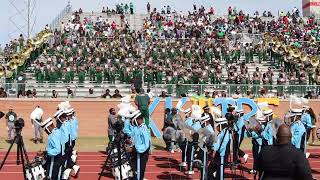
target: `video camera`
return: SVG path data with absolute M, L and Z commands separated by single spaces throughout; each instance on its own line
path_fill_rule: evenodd
M 21 132 L 21 131 L 25 124 L 24 121 L 24 119 L 20 118 L 18 118 L 14 123 L 15 128 L 17 132 Z

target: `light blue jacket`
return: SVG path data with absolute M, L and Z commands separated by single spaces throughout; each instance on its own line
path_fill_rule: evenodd
M 273 132 L 271 122 L 268 122 L 266 126 L 262 132 L 261 135 L 263 138 L 264 139 L 267 141 L 268 145 L 273 145 Z
M 79 124 L 77 117 L 73 116 L 73 118 L 74 119 L 70 120 L 71 128 L 71 140 L 76 140 L 78 136 L 78 122 Z
M 226 135 L 225 132 L 227 130 L 226 128 L 224 129 L 218 134 L 216 144 L 215 142 L 212 149 L 218 153 L 219 153 L 221 157 L 224 157 L 226 152 L 227 145 L 228 145 L 231 139 L 231 135 L 228 130 L 226 133 Z M 221 148 L 220 145 L 221 143 L 222 142 Z M 225 133 L 225 136 L 226 137 L 222 137 L 224 136 Z M 219 150 L 219 146 L 220 148 Z
M 301 118 L 301 122 L 308 128 L 312 128 L 313 124 L 312 126 L 311 115 L 307 113 L 304 113 Z
M 292 136 L 291 141 L 294 146 L 298 149 L 302 149 L 301 148 L 302 143 L 301 145 L 302 135 L 303 137 L 304 133 L 306 138 L 306 130 L 304 126 L 301 121 L 297 121 L 293 123 L 292 123 L 290 127 L 291 132 Z
M 61 139 L 62 139 L 61 135 L 61 131 L 57 129 L 54 129 L 51 134 L 48 135 L 47 144 L 47 150 L 48 156 L 55 156 L 61 153 L 62 152 L 61 145 Z
M 134 128 L 132 132 L 131 137 L 133 141 L 133 143 L 137 152 L 140 153 L 144 153 L 150 146 L 150 132 L 146 125 L 144 124 L 142 124 L 138 127 Z

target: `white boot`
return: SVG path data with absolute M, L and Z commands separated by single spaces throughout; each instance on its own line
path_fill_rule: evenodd
M 188 166 L 187 165 L 187 163 L 185 162 L 183 162 L 179 164 L 179 166 L 184 167 Z
M 194 173 L 194 171 L 186 171 L 185 174 L 188 175 L 193 175 Z
M 247 163 L 249 156 L 250 155 L 246 154 L 242 157 L 244 158 L 244 162 Z
M 72 153 L 73 155 L 77 155 L 77 151 L 75 150 L 73 150 Z
M 72 154 L 74 155 L 71 156 L 72 162 L 76 163 L 77 161 L 77 155 Z
M 71 171 L 71 169 L 66 169 L 63 174 L 63 175 L 62 179 L 65 180 L 69 179 Z
M 77 177 L 78 177 L 80 170 L 80 166 L 76 165 L 75 165 L 72 167 L 76 178 Z
M 308 151 L 306 154 L 305 153 L 307 160 L 310 155 L 310 153 Z

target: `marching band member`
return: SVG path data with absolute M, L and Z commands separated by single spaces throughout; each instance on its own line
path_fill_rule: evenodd
M 290 128 L 292 136 L 292 143 L 296 148 L 302 150 L 304 153 L 305 148 L 306 130 L 302 122 L 301 121 L 302 109 L 292 109 L 291 112 L 291 122 Z
M 149 155 L 150 143 L 150 132 L 146 125 L 144 124 L 144 120 L 142 115 L 140 111 L 138 110 L 134 112 L 133 111 L 131 118 L 131 124 L 135 127 L 132 132 L 131 136 L 132 142 L 134 146 L 134 149 L 130 149 L 133 150 L 134 157 L 133 155 L 133 161 L 132 165 L 135 172 L 134 177 L 134 179 L 139 180 L 143 180 L 144 178 L 144 174 Z
M 58 110 L 54 116 L 56 118 L 57 126 L 58 130 L 61 131 L 61 138 L 62 154 L 63 166 L 62 170 L 63 174 L 61 174 L 62 178 L 63 179 L 67 179 L 69 174 L 70 174 L 71 170 L 69 170 L 65 172 L 65 168 L 67 163 L 67 156 L 66 152 L 69 150 L 70 142 L 70 128 L 68 127 L 68 123 L 63 123 L 67 121 L 67 117 L 65 112 L 61 109 L 59 110 Z
M 234 124 L 234 131 L 235 131 L 233 139 L 233 158 L 235 163 L 238 163 L 239 160 L 238 157 L 243 157 L 245 163 L 247 162 L 249 155 L 244 153 L 240 148 L 242 142 L 245 134 L 246 132 L 246 128 L 244 124 L 244 120 L 245 121 L 242 116 L 244 115 L 243 110 L 244 109 L 237 109 L 235 113 L 235 115 L 239 118 L 237 118 L 235 123 Z
M 186 160 L 186 154 L 188 145 L 188 141 L 186 138 L 182 144 L 180 144 L 180 148 L 182 151 L 182 161 L 179 165 L 179 166 L 184 167 L 188 166 L 187 165 Z M 184 109 L 185 117 L 186 117 L 185 124 L 186 125 L 190 127 L 191 127 L 193 123 L 191 117 L 190 119 L 191 109 L 189 108 L 185 110 Z
M 63 152 L 61 140 L 62 140 L 62 136 L 61 131 L 55 128 L 54 124 L 53 123 L 52 118 L 49 118 L 41 124 L 41 126 L 45 131 L 48 135 L 47 142 L 47 154 L 46 167 L 47 177 L 51 180 L 60 180 L 61 178 L 63 162 L 62 156 Z
M 67 123 L 67 127 L 69 127 L 70 135 L 69 145 L 66 150 L 66 162 L 67 160 L 66 169 L 66 173 L 69 173 L 65 176 L 69 177 L 71 171 L 71 167 L 74 172 L 76 178 L 77 177 L 78 177 L 80 170 L 80 166 L 76 165 L 76 152 L 73 151 L 74 145 L 75 145 L 75 141 L 77 137 L 77 132 L 78 124 L 77 119 L 75 120 L 73 115 L 74 113 L 74 112 L 73 108 L 66 110 L 65 112 L 67 116 L 67 121 L 64 123 Z
M 208 179 L 224 180 L 224 172 L 225 164 L 228 160 L 228 158 L 230 150 L 231 136 L 229 124 L 231 127 L 232 125 L 231 119 L 227 120 L 226 118 L 217 118 L 216 121 L 217 129 L 218 133 L 217 140 L 214 144 L 212 148 L 215 152 L 215 154 L 214 158 L 210 163 L 208 167 Z
M 249 134 L 251 136 L 252 140 L 252 147 L 253 163 L 253 167 L 250 171 L 251 174 L 256 174 L 257 172 L 258 164 L 258 157 L 261 150 L 263 144 L 262 143 L 263 140 L 261 135 L 260 135 L 264 127 L 264 126 L 260 124 L 263 122 L 259 122 L 259 124 L 250 131 Z M 260 119 L 264 122 L 264 118 Z
M 268 109 L 268 110 L 263 111 L 264 119 L 265 119 L 263 125 L 265 126 L 261 134 L 261 135 L 263 139 L 263 144 L 272 145 L 273 145 L 274 140 L 273 135 L 273 129 L 271 123 L 272 118 L 273 114 L 273 113 L 272 109 Z

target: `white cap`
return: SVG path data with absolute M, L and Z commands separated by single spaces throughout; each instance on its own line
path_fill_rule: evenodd
M 63 113 L 64 115 L 64 111 L 61 109 L 57 111 L 54 115 L 55 118 L 59 118 Z
M 64 113 L 68 115 L 72 115 L 74 111 L 74 110 L 75 109 L 71 108 L 64 111 Z
M 227 119 L 225 118 L 219 118 L 215 119 L 215 126 L 222 125 L 223 124 L 227 124 Z
M 263 113 L 264 116 L 269 116 L 273 115 L 273 113 L 272 109 L 267 109 L 269 110 L 264 110 Z
M 135 111 L 131 114 L 130 119 L 133 120 L 137 119 L 137 116 L 138 118 L 141 114 L 142 113 L 138 110 Z
M 210 116 L 209 115 L 205 115 L 206 116 L 202 116 L 200 119 L 200 120 L 202 124 L 207 121 L 210 120 Z
M 53 124 L 52 118 L 48 118 L 48 119 L 44 121 L 41 125 L 42 128 L 44 129 L 48 127 L 52 124 Z
M 191 108 L 187 108 L 189 109 L 184 110 L 185 115 L 186 114 L 190 114 L 191 112 Z
M 291 114 L 297 115 L 301 115 L 303 113 L 303 109 L 290 109 Z
M 305 110 L 311 109 L 310 108 L 310 106 L 308 106 L 304 105 L 303 108 Z

